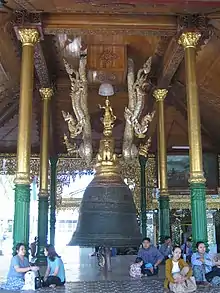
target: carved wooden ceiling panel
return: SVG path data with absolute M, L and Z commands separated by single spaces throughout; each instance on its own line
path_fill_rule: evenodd
M 70 90 L 70 81 L 64 67 L 63 57 L 75 68 L 79 66 L 79 52 L 75 49 L 80 41 L 81 53 L 88 55 L 88 68 L 89 89 L 88 104 L 93 132 L 93 145 L 97 150 L 102 132 L 102 125 L 100 121 L 102 113 L 97 104 L 104 104 L 104 99 L 98 95 L 99 83 L 108 80 L 115 85 L 115 95 L 111 98 L 111 103 L 117 118 L 114 130 L 117 152 L 120 152 L 124 127 L 124 109 L 127 105 L 128 99 L 126 74 L 127 70 L 127 58 L 131 57 L 134 61 L 136 73 L 149 56 L 153 56 L 147 91 L 145 113 L 152 109 L 154 102 L 152 95 L 153 89 L 159 84 L 165 87 L 169 86 L 171 94 L 166 98 L 166 132 L 168 149 L 172 151 L 172 145 L 187 145 L 187 119 L 185 81 L 185 72 L 183 58 L 183 51 L 176 45 L 177 19 L 174 13 L 188 9 L 207 9 L 205 1 L 199 6 L 194 2 L 188 1 L 180 6 L 171 1 L 162 1 L 152 4 L 152 1 L 79 1 L 37 0 L 24 1 L 12 0 L 8 2 L 8 6 L 18 9 L 25 9 L 31 11 L 47 11 L 56 12 L 60 11 L 92 13 L 99 10 L 99 24 L 105 19 L 105 26 L 107 22 L 104 12 L 128 14 L 121 19 L 127 21 L 131 13 L 140 14 L 150 13 L 157 14 L 156 22 L 152 21 L 149 33 L 147 29 L 143 29 L 142 22 L 146 22 L 148 15 L 138 16 L 134 19 L 141 28 L 141 34 L 130 30 L 126 34 L 126 26 L 123 27 L 123 34 L 110 31 L 106 35 L 100 28 L 99 33 L 94 32 L 92 27 L 83 33 L 74 26 L 75 33 L 69 32 L 56 26 L 56 22 L 59 17 L 59 13 L 53 13 L 53 19 L 46 18 L 53 31 L 45 29 L 44 41 L 39 44 L 38 51 L 35 55 L 35 81 L 37 89 L 42 86 L 45 80 L 55 83 L 56 92 L 53 101 L 53 126 L 58 152 L 66 151 L 63 142 L 63 135 L 67 130 L 67 126 L 63 119 L 61 111 L 72 112 L 71 100 L 69 96 Z M 20 46 L 9 24 L 0 28 L 0 150 L 16 151 L 18 119 L 19 84 L 20 76 Z M 216 145 L 220 146 L 220 139 L 218 139 L 218 130 L 220 126 L 220 85 L 219 81 L 220 69 L 220 59 L 219 55 L 220 39 L 217 31 L 197 53 L 197 73 L 201 106 L 203 145 L 207 150 L 212 150 Z M 35 151 L 39 151 L 39 137 L 41 116 L 40 97 L 35 91 L 33 99 L 34 107 L 32 134 L 32 146 Z M 61 18 L 67 29 L 71 16 L 64 13 Z M 155 128 L 152 132 L 153 139 L 152 151 L 156 151 Z M 215 29 L 218 30 L 218 14 L 212 14 L 215 24 Z M 76 27 L 80 22 L 80 15 L 78 14 Z M 75 142 L 80 143 L 80 136 Z M 109 80 L 114 75 L 115 79 Z
M 89 13 L 131 13 L 140 14 L 147 13 L 158 14 L 165 13 L 169 14 L 176 13 L 199 12 L 210 11 L 215 11 L 217 5 L 219 1 L 198 1 L 190 0 L 186 1 L 164 0 L 154 0 L 156 1 L 148 0 L 119 0 L 121 1 L 113 0 L 45 0 L 8 0 L 8 6 L 14 9 L 33 11 L 58 12 L 66 12 Z

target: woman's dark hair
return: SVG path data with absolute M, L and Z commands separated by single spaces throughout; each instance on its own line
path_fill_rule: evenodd
M 181 247 L 179 245 L 175 245 L 172 250 L 172 252 L 176 251 L 174 250 L 178 248 L 181 250 Z
M 138 257 L 135 259 L 135 263 L 139 263 L 143 261 L 144 260 L 140 257 Z
M 196 243 L 196 247 L 198 250 L 199 245 L 202 244 L 206 244 L 202 241 L 200 241 Z
M 17 255 L 18 251 L 19 251 L 21 246 L 24 246 L 25 248 L 25 244 L 23 243 L 17 243 L 15 247 L 15 250 L 13 254 L 14 256 Z
M 56 257 L 60 257 L 56 252 L 54 246 L 51 244 L 47 245 L 46 244 L 45 248 L 48 253 L 48 256 L 49 260 L 54 261 Z

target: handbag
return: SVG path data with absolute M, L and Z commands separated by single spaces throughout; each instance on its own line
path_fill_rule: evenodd
M 197 287 L 196 282 L 194 277 L 192 277 L 188 278 L 185 282 L 186 286 L 186 291 L 184 292 L 190 293 L 196 291 Z
M 40 276 L 40 272 L 38 270 L 37 272 L 37 276 L 35 278 L 35 289 L 39 289 L 43 287 L 43 277 Z
M 22 291 L 26 291 L 27 289 L 27 291 L 31 290 L 35 290 L 35 272 L 31 271 L 29 271 L 25 273 L 24 278 L 24 285 L 22 289 Z
M 196 291 L 197 288 L 195 278 L 193 277 L 188 278 L 185 282 L 184 282 L 180 284 L 176 283 L 170 283 L 170 285 L 169 286 L 171 291 L 175 293 L 191 293 L 195 291 Z

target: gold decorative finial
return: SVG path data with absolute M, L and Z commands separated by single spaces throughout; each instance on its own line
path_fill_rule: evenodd
M 39 91 L 41 96 L 43 100 L 50 100 L 53 94 L 53 89 L 51 88 L 41 88 Z
M 23 46 L 27 45 L 32 46 L 34 46 L 38 41 L 39 43 L 40 38 L 38 30 L 33 28 L 26 28 L 22 29 L 19 29 L 18 31 L 20 38 L 21 41 Z
M 104 126 L 104 129 L 103 134 L 108 137 L 112 135 L 112 129 L 114 126 L 114 121 L 116 120 L 116 116 L 113 113 L 113 111 L 110 105 L 110 102 L 108 98 L 106 98 L 105 102 L 105 106 L 103 106 L 99 105 L 99 108 L 105 110 L 104 116 L 101 120 Z
M 148 155 L 149 149 L 151 145 L 151 138 L 150 136 L 145 144 L 141 144 L 139 147 L 139 156 L 147 157 Z
M 155 96 L 156 102 L 163 101 L 165 98 L 168 92 L 168 90 L 166 89 L 156 89 L 153 93 L 154 98 Z
M 112 135 L 112 129 L 114 126 L 114 121 L 116 120 L 116 116 L 114 115 L 108 98 L 106 98 L 105 105 L 103 107 L 99 105 L 100 108 L 105 110 L 104 116 L 101 120 L 104 126 L 103 135 L 102 139 L 100 140 L 99 151 L 97 155 L 96 170 L 96 174 L 100 175 L 113 174 L 115 174 L 119 172 L 117 163 L 117 157 L 114 151 L 115 147 L 115 143 L 114 139 Z
M 197 32 L 184 32 L 186 33 L 182 33 L 178 41 L 178 44 L 183 46 L 184 48 L 185 49 L 191 47 L 195 48 L 196 47 L 201 36 L 201 33 Z

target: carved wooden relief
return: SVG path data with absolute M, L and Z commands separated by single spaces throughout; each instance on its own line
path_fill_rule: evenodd
M 126 46 L 122 46 L 118 45 L 117 46 L 107 45 L 88 45 L 88 69 L 94 71 L 93 75 L 93 79 L 101 83 L 105 81 L 110 81 L 113 83 L 123 83 L 126 75 L 127 61 L 127 51 Z

